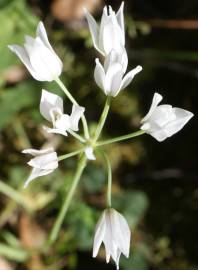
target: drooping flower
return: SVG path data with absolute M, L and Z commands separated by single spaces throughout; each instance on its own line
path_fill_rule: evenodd
M 58 166 L 58 161 L 57 154 L 52 147 L 47 149 L 40 150 L 32 149 L 26 149 L 22 151 L 22 153 L 27 154 L 34 156 L 28 163 L 31 167 L 33 167 L 32 171 L 30 175 L 26 181 L 24 185 L 24 188 L 27 187 L 30 182 L 34 179 L 41 176 L 47 175 L 53 172 Z
M 153 99 L 149 112 L 147 114 L 141 121 L 142 124 L 141 129 L 152 136 L 160 142 L 171 136 L 181 130 L 188 121 L 193 117 L 193 113 L 183 109 L 171 106 L 166 104 L 157 106 L 161 101 L 163 97 L 159 94 L 155 92 Z
M 78 125 L 79 121 L 83 114 L 85 110 L 84 108 L 77 105 L 73 105 L 71 115 L 65 114 L 63 112 L 63 99 L 60 97 L 45 90 L 42 90 L 42 94 L 40 104 L 40 111 L 43 117 L 49 121 L 53 123 L 53 128 L 45 127 L 45 130 L 49 133 L 54 133 L 61 134 L 65 136 L 67 136 L 67 131 L 69 130 L 78 131 Z
M 20 59 L 29 71 L 34 78 L 39 81 L 52 81 L 56 78 L 59 77 L 62 71 L 62 63 L 61 61 L 51 46 L 48 40 L 47 34 L 44 26 L 42 22 L 39 22 L 36 33 L 36 38 L 32 38 L 31 36 L 25 36 L 25 42 L 24 47 L 17 45 L 9 45 L 10 50 L 14 52 Z
M 85 15 L 88 22 L 89 27 L 91 34 L 94 46 L 103 56 L 107 56 L 113 48 L 116 52 L 120 52 L 124 48 L 125 44 L 125 34 L 124 19 L 123 10 L 124 6 L 124 2 L 122 2 L 122 3 L 117 13 L 116 13 L 112 10 L 111 6 L 107 7 L 107 6 L 104 7 L 100 25 L 97 24 L 97 23 L 91 14 L 85 9 Z
M 131 233 L 128 225 L 127 222 L 123 216 L 114 209 L 110 208 L 105 210 L 102 215 L 96 226 L 94 241 L 93 248 L 93 257 L 96 257 L 98 253 L 100 247 L 103 241 L 105 247 L 106 253 L 106 260 L 107 264 L 110 260 L 110 256 L 115 262 L 118 270 L 119 266 L 119 261 L 121 253 L 123 253 L 128 259 L 130 248 L 130 239 Z
M 97 85 L 103 90 L 106 95 L 113 96 L 113 97 L 117 96 L 120 91 L 128 86 L 136 74 L 140 72 L 143 68 L 141 66 L 137 66 L 137 67 L 133 69 L 124 76 L 125 71 L 126 69 L 126 65 L 124 65 L 122 54 L 121 55 L 116 52 L 117 51 L 112 50 L 109 54 L 105 60 L 104 64 L 104 68 L 102 65 L 99 60 L 100 59 L 96 59 L 96 65 L 94 73 L 94 77 Z

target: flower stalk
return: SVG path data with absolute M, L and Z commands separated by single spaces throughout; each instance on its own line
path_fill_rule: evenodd
M 13 200 L 24 208 L 27 212 L 31 213 L 32 211 L 32 210 L 25 199 L 23 198 L 22 194 L 18 191 L 14 189 L 5 183 L 0 180 L 0 193 L 2 193 L 7 196 L 11 199 Z
M 145 131 L 141 130 L 139 130 L 139 131 L 125 135 L 116 137 L 114 138 L 103 141 L 100 141 L 95 144 L 96 147 L 98 147 L 106 145 L 113 143 L 118 142 L 129 139 L 145 134 Z
M 82 143 L 85 143 L 86 141 L 83 137 L 70 129 L 69 131 L 68 129 L 68 133 L 69 133 L 78 140 Z
M 71 202 L 77 186 L 84 169 L 85 168 L 87 159 L 85 155 L 82 155 L 78 163 L 78 164 L 73 180 L 72 184 L 68 193 L 64 201 L 57 218 L 51 231 L 49 238 L 49 244 L 50 244 L 54 243 L 57 238 L 62 224 L 69 207 Z
M 58 161 L 61 161 L 66 159 L 77 155 L 84 151 L 84 148 L 82 148 L 80 149 L 67 154 L 59 156 L 58 159 Z
M 112 198 L 111 200 L 112 194 L 112 174 L 111 165 L 108 155 L 103 151 L 101 151 L 102 154 L 105 160 L 107 168 L 108 181 L 107 190 L 107 207 L 110 208 L 111 208 L 112 204 Z
M 94 141 L 95 142 L 97 141 L 100 135 L 106 120 L 108 113 L 110 108 L 111 98 L 109 95 L 106 100 L 104 108 L 102 113 L 97 127 L 95 132 Z
M 70 93 L 69 90 L 68 90 L 58 76 L 55 80 L 55 81 L 63 91 L 72 103 L 72 104 L 77 105 L 79 104 L 77 102 Z M 85 117 L 84 115 L 81 117 L 82 121 L 84 130 L 85 138 L 88 139 L 90 138 L 87 122 Z

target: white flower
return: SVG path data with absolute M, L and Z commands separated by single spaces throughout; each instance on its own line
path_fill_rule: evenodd
M 96 158 L 93 152 L 93 148 L 90 146 L 89 146 L 85 148 L 85 151 L 84 151 L 87 158 L 87 159 L 92 160 L 96 160 Z
M 25 42 L 24 47 L 17 45 L 10 45 L 8 46 L 20 59 L 35 79 L 41 81 L 53 81 L 57 77 L 59 77 L 62 71 L 62 63 L 61 61 L 54 51 L 49 42 L 48 39 L 45 28 L 42 22 L 39 22 L 36 33 L 36 38 L 32 38 L 31 36 L 25 36 Z
M 46 175 L 52 173 L 58 166 L 58 160 L 57 155 L 53 148 L 49 148 L 47 149 L 40 150 L 32 149 L 26 149 L 22 151 L 22 153 L 27 154 L 34 156 L 27 164 L 34 168 L 33 169 L 30 175 L 26 181 L 24 185 L 24 187 L 27 187 L 30 182 L 34 179 L 38 177 Z
M 40 104 L 40 111 L 43 117 L 49 121 L 53 123 L 53 128 L 45 127 L 46 131 L 49 133 L 56 133 L 61 134 L 65 136 L 67 136 L 67 131 L 69 130 L 78 131 L 78 125 L 79 121 L 83 114 L 85 109 L 84 108 L 77 105 L 73 105 L 71 115 L 64 114 L 63 111 L 63 99 L 60 97 L 45 90 L 42 90 L 42 94 Z
M 124 75 L 126 68 L 124 64 L 123 57 L 119 54 L 113 50 L 109 53 L 109 54 L 105 60 L 104 64 L 104 68 L 100 63 L 99 59 L 96 59 L 96 65 L 94 73 L 94 77 L 97 85 L 103 90 L 105 94 L 111 96 L 115 97 L 120 91 L 128 86 L 136 74 L 140 72 L 143 68 L 140 66 L 138 66 L 129 72 L 124 76 Z
M 100 219 L 97 224 L 96 228 L 95 233 L 93 248 L 93 257 L 96 257 L 98 253 L 100 247 L 103 241 L 105 247 L 106 253 L 106 260 L 107 264 L 110 260 L 110 257 L 112 257 L 116 264 L 118 270 L 119 266 L 119 261 L 121 253 L 123 253 L 128 259 L 130 247 L 130 239 L 131 233 L 128 225 L 127 222 L 123 216 L 115 210 L 111 208 L 112 209 L 106 209 L 103 213 Z
M 86 18 L 87 18 L 88 23 L 92 38 L 94 46 L 101 54 L 105 56 L 109 54 L 109 52 L 113 49 L 118 52 L 124 48 L 125 44 L 125 37 L 124 18 L 123 13 L 124 3 L 123 1 L 116 15 L 115 13 L 109 5 L 109 7 L 105 6 L 103 10 L 103 14 L 101 20 L 100 26 L 98 25 L 92 15 L 85 9 L 84 8 Z
M 153 99 L 152 104 L 149 111 L 146 116 L 142 119 L 141 123 L 142 123 L 141 129 L 152 136 L 160 142 L 171 136 L 181 130 L 188 121 L 193 117 L 193 113 L 190 112 L 186 110 L 174 107 L 171 106 L 166 104 L 158 106 L 162 99 L 161 95 L 157 93 L 155 93 Z

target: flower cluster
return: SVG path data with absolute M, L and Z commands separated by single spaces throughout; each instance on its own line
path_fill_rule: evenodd
M 111 7 L 104 7 L 100 25 L 98 24 L 89 12 L 85 9 L 85 14 L 91 34 L 94 46 L 101 55 L 101 60 L 96 58 L 95 63 L 94 78 L 98 87 L 101 88 L 107 97 L 105 105 L 96 129 L 94 135 L 90 136 L 89 129 L 85 115 L 85 108 L 79 105 L 59 78 L 62 72 L 62 63 L 49 43 L 48 38 L 43 23 L 39 22 L 36 33 L 36 39 L 26 35 L 24 47 L 16 45 L 10 45 L 9 48 L 17 55 L 27 68 L 34 79 L 41 81 L 55 81 L 64 92 L 72 104 L 71 114 L 66 114 L 64 111 L 62 98 L 46 90 L 42 90 L 40 105 L 40 113 L 50 123 L 49 126 L 42 126 L 47 133 L 53 133 L 65 136 L 71 135 L 81 143 L 82 147 L 72 152 L 58 157 L 53 147 L 39 150 L 31 149 L 23 150 L 23 153 L 32 155 L 34 157 L 27 163 L 32 167 L 32 171 L 24 185 L 25 188 L 35 178 L 52 173 L 58 166 L 59 161 L 79 154 L 79 160 L 73 182 L 50 235 L 51 242 L 55 241 L 79 180 L 87 163 L 88 160 L 96 160 L 94 149 L 103 145 L 135 137 L 145 133 L 149 134 L 160 142 L 171 136 L 183 128 L 193 115 L 191 112 L 165 104 L 166 105 L 158 105 L 162 99 L 161 94 L 155 93 L 153 99 L 150 109 L 146 116 L 141 121 L 141 126 L 139 131 L 105 141 L 98 141 L 102 131 L 109 110 L 112 97 L 116 97 L 120 92 L 130 84 L 136 74 L 142 70 L 141 66 L 136 67 L 127 73 L 126 72 L 128 65 L 128 57 L 125 45 L 125 33 L 123 9 L 125 4 L 123 2 L 116 14 Z M 97 256 L 100 247 L 103 241 L 106 252 L 106 258 L 107 264 L 110 260 L 110 256 L 114 260 L 118 270 L 119 266 L 119 261 L 121 253 L 128 257 L 130 249 L 130 243 L 131 233 L 127 222 L 123 216 L 111 207 L 111 185 L 112 179 L 110 162 L 107 154 L 101 148 L 101 152 L 107 165 L 108 170 L 107 206 L 96 226 L 93 249 L 93 257 Z M 78 134 L 80 120 L 82 121 L 84 132 L 84 136 Z
M 85 8 L 85 15 L 87 19 L 93 42 L 94 46 L 98 52 L 105 57 L 104 64 L 103 66 L 97 57 L 96 61 L 96 65 L 94 73 L 94 77 L 97 84 L 104 92 L 106 95 L 114 97 L 118 95 L 120 91 L 128 86 L 136 74 L 142 70 L 142 66 L 138 66 L 129 72 L 125 75 L 127 69 L 128 63 L 128 58 L 125 46 L 125 36 L 124 17 L 123 13 L 124 3 L 123 1 L 117 13 L 114 12 L 111 7 L 104 7 L 100 25 L 97 24 L 95 20 L 89 12 Z

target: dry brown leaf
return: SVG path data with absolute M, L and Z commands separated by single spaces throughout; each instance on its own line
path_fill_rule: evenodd
M 31 248 L 29 249 L 37 248 L 41 247 L 43 245 L 46 238 L 46 235 L 43 229 L 38 225 L 34 219 L 27 215 L 23 215 L 20 217 L 19 224 L 19 231 L 20 237 L 22 244 L 25 248 Z
M 27 74 L 25 69 L 22 67 L 16 66 L 14 66 L 8 69 L 3 73 L 3 77 L 6 82 L 10 84 L 12 84 L 22 81 L 25 77 L 26 79 Z
M 52 3 L 51 7 L 51 11 L 54 17 L 59 20 L 63 22 L 69 22 L 75 20 L 82 20 L 84 17 L 83 7 L 86 7 L 90 12 L 94 12 L 97 8 L 101 6 L 102 2 L 102 0 L 54 0 Z

